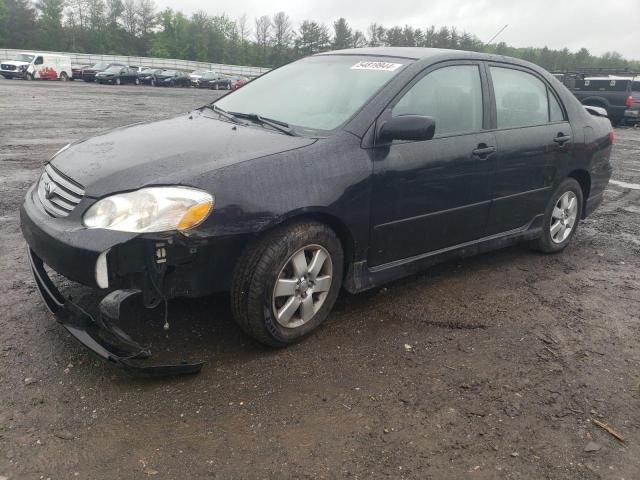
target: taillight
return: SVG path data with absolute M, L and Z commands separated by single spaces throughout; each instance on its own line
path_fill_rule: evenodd
M 627 107 L 631 107 L 633 103 L 633 96 L 629 95 L 627 98 L 625 103 Z
M 614 133 L 613 128 L 609 133 L 609 137 L 610 145 L 613 145 L 614 141 Z

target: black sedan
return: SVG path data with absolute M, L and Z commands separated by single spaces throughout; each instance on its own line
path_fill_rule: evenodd
M 177 70 L 164 70 L 155 76 L 155 86 L 178 87 L 191 87 L 191 80 L 189 76 L 184 72 Z
M 83 78 L 83 70 L 91 67 L 90 65 L 86 65 L 72 64 L 72 80 L 79 80 Z
M 156 82 L 156 76 L 165 70 L 162 69 L 144 68 L 138 72 L 138 77 L 141 84 L 150 85 L 155 86 Z
M 215 72 L 208 72 L 199 79 L 197 84 L 198 88 L 205 88 L 217 90 L 224 89 L 229 89 L 230 82 L 230 78 L 223 74 Z
M 598 109 L 587 109 L 550 73 L 528 62 L 480 53 L 414 48 L 367 48 L 318 54 L 269 72 L 212 104 L 172 118 L 121 128 L 75 143 L 52 157 L 39 181 L 29 189 L 21 209 L 21 229 L 28 244 L 33 272 L 44 301 L 73 335 L 104 358 L 131 367 L 130 357 L 147 358 L 150 353 L 110 324 L 124 299 L 138 296 L 150 308 L 176 297 L 197 297 L 229 290 L 234 318 L 246 333 L 266 345 L 283 346 L 303 339 L 327 318 L 342 288 L 354 294 L 419 271 L 438 262 L 529 241 L 540 252 L 559 253 L 573 240 L 580 222 L 599 206 L 611 174 L 612 127 Z M 68 278 L 109 293 L 101 303 L 101 315 L 94 320 L 58 291 L 42 265 L 46 264 Z M 156 373 L 197 372 L 201 363 L 151 369 Z
M 137 71 L 127 67 L 113 66 L 104 71 L 96 74 L 95 81 L 101 84 L 111 84 L 113 85 L 130 84 L 140 85 L 140 82 Z
M 94 82 L 96 78 L 97 73 L 102 72 L 110 68 L 115 66 L 122 67 L 127 66 L 121 63 L 113 63 L 103 62 L 94 65 L 88 68 L 84 68 L 82 71 L 82 79 L 87 82 Z

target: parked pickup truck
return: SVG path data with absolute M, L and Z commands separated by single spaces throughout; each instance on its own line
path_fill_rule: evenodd
M 611 122 L 615 125 L 627 120 L 634 121 L 633 118 L 637 118 L 637 106 L 636 102 L 640 100 L 640 82 L 634 81 L 630 78 L 614 77 L 589 77 L 582 79 L 566 75 L 562 80 L 583 105 L 600 107 L 605 109 Z

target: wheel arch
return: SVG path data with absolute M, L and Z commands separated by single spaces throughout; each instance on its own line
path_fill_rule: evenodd
M 576 169 L 569 173 L 568 177 L 576 180 L 579 184 L 583 193 L 582 218 L 585 219 L 585 214 L 587 201 L 590 193 L 591 187 L 591 176 L 587 170 L 583 169 Z
M 597 96 L 590 96 L 585 98 L 580 102 L 584 105 L 588 105 L 601 107 L 606 109 L 609 108 L 610 104 L 605 98 Z
M 349 265 L 353 262 L 355 254 L 355 241 L 353 233 L 346 223 L 335 214 L 319 209 L 303 209 L 291 212 L 277 221 L 269 225 L 258 234 L 261 235 L 265 234 L 275 229 L 297 222 L 312 220 L 326 225 L 334 231 L 341 243 L 343 250 L 345 266 L 345 275 Z

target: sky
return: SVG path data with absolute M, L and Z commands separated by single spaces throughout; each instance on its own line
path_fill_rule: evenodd
M 386 0 L 273 0 L 268 2 L 257 0 L 235 0 L 223 2 L 207 0 L 154 0 L 160 9 L 168 7 L 190 14 L 198 10 L 203 10 L 212 15 L 225 14 L 233 20 L 246 12 L 252 25 L 254 16 L 271 15 L 282 10 L 290 16 L 296 26 L 306 19 L 322 22 L 330 26 L 335 19 L 344 16 L 352 26 L 365 32 L 368 25 L 375 21 L 387 27 L 409 24 L 414 27 L 424 28 L 431 25 L 442 26 L 454 26 L 459 30 L 474 34 L 485 43 L 506 23 L 510 26 L 496 39 L 517 47 L 533 46 L 560 49 L 566 47 L 573 51 L 585 47 L 594 55 L 614 50 L 619 52 L 628 59 L 640 60 L 640 0 L 396 0 L 391 2 Z

